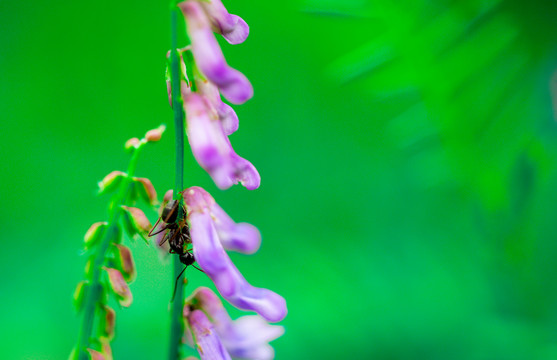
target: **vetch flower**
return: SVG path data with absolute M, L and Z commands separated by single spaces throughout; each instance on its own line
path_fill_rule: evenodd
M 267 289 L 254 287 L 248 283 L 231 261 L 224 248 L 249 253 L 254 252 L 259 247 L 260 241 L 259 233 L 254 227 L 243 224 L 235 224 L 215 202 L 213 198 L 204 190 L 198 187 L 193 187 L 186 190 L 184 195 L 188 211 L 188 219 L 191 225 L 190 231 L 195 259 L 199 265 L 215 284 L 221 295 L 234 306 L 240 309 L 254 311 L 270 322 L 277 322 L 283 319 L 287 312 L 285 300 L 279 295 Z
M 200 4 L 194 1 L 185 1 L 178 4 L 186 19 L 187 30 L 191 41 L 192 51 L 194 57 L 197 65 L 200 70 L 207 78 L 217 86 L 226 99 L 235 104 L 241 104 L 250 99 L 253 95 L 253 87 L 247 78 L 241 73 L 228 65 L 213 33 L 210 22 L 208 18 Z
M 199 2 L 207 14 L 211 23 L 213 31 L 220 34 L 232 45 L 239 44 L 245 41 L 249 34 L 249 27 L 245 21 L 240 17 L 236 15 L 229 14 L 227 10 L 220 0 L 203 0 Z
M 205 314 L 199 310 L 195 310 L 187 317 L 188 323 L 192 331 L 200 356 L 202 360 L 231 360 L 230 356 L 224 347 L 216 333 L 213 326 Z
M 224 131 L 221 123 L 217 117 L 211 117 L 210 106 L 205 98 L 196 93 L 188 93 L 184 98 L 184 107 L 186 114 L 188 140 L 192 149 L 193 154 L 197 161 L 209 174 L 217 186 L 222 189 L 226 189 L 239 182 L 250 190 L 258 188 L 260 184 L 260 178 L 259 174 L 253 165 L 248 161 L 242 158 L 235 153 Z
M 239 129 L 239 119 L 232 107 L 222 101 L 220 95 L 218 88 L 212 82 L 200 78 L 196 78 L 195 81 L 198 90 L 215 110 L 221 122 L 225 135 L 230 135 Z
M 274 350 L 268 343 L 279 337 L 284 333 L 284 327 L 276 325 L 271 325 L 258 315 L 253 315 L 243 316 L 233 322 L 218 296 L 208 288 L 202 287 L 197 289 L 188 300 L 186 306 L 190 306 L 195 309 L 203 310 L 211 321 L 220 339 L 230 356 L 236 358 L 258 360 L 269 360 L 274 358 Z

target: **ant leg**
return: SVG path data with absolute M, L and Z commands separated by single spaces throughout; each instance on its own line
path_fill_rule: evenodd
M 169 238 L 167 233 L 163 238 L 158 245 L 158 246 L 162 246 Z
M 167 236 L 167 239 L 163 241 L 161 241 L 161 244 L 165 242 L 167 240 L 170 242 L 168 243 L 172 243 L 172 242 L 179 232 L 180 231 L 176 231 L 172 236 L 173 237 L 168 238 Z
M 194 265 L 190 265 L 192 266 L 196 269 L 202 272 L 202 273 L 206 273 L 205 272 L 196 266 Z
M 175 284 L 173 295 L 171 299 L 171 302 L 173 302 L 176 294 L 178 282 L 180 278 L 187 268 L 187 266 L 185 266 L 183 270 L 180 273 L 176 279 Z

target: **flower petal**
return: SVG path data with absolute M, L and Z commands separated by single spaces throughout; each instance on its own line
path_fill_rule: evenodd
M 226 189 L 240 181 L 248 190 L 256 189 L 260 184 L 260 177 L 254 166 L 248 161 L 242 158 L 235 153 L 223 130 L 222 125 L 217 118 L 212 118 L 208 108 L 210 106 L 205 98 L 196 93 L 192 93 L 184 98 L 184 106 L 186 114 L 188 140 L 192 149 L 194 156 L 198 162 L 209 174 L 217 186 L 221 189 Z
M 231 44 L 239 44 L 245 41 L 249 34 L 249 27 L 243 19 L 236 15 L 229 14 L 228 12 L 220 0 L 212 0 L 208 1 L 201 1 L 200 4 L 209 16 L 213 30 L 218 33 L 223 35 L 224 38 Z
M 217 85 L 224 97 L 234 104 L 241 104 L 250 99 L 253 95 L 253 87 L 247 78 L 240 72 L 228 66 L 216 39 L 211 29 L 209 21 L 199 3 L 190 1 L 186 1 L 178 4 L 186 19 L 187 30 L 192 44 L 192 50 L 196 63 L 203 74 L 212 82 Z
M 230 356 L 222 344 L 212 325 L 203 312 L 199 310 L 194 310 L 188 317 L 189 323 L 193 333 L 195 342 L 202 360 L 219 360 L 226 359 L 230 360 Z
M 224 103 L 221 99 L 218 89 L 214 84 L 207 80 L 196 78 L 196 84 L 199 91 L 208 101 L 217 113 L 222 125 L 225 135 L 230 135 L 239 129 L 239 122 L 238 117 L 232 107 Z
M 232 356 L 237 358 L 265 360 L 274 358 L 274 349 L 268 343 L 283 335 L 285 329 L 281 326 L 268 324 L 261 316 L 255 315 L 249 315 L 241 317 L 234 321 L 230 329 L 226 334 L 220 335 L 224 345 Z
M 186 302 L 196 309 L 202 310 L 206 313 L 213 324 L 219 337 L 232 357 L 239 358 L 263 360 L 274 358 L 274 349 L 267 343 L 281 336 L 285 332 L 282 326 L 268 324 L 260 315 L 253 315 L 243 316 L 233 322 L 219 298 L 210 288 L 202 287 L 197 289 Z
M 219 240 L 210 215 L 205 213 L 191 212 L 189 216 L 194 255 L 198 264 L 212 280 L 223 297 L 236 307 L 240 309 L 255 311 L 269 321 L 277 322 L 283 319 L 287 312 L 285 300 L 279 295 L 267 289 L 254 287 L 249 284 L 230 260 Z

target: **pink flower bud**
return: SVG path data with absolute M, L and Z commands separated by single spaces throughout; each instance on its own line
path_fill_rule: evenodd
M 103 338 L 109 341 L 113 339 L 114 335 L 115 323 L 115 311 L 107 305 L 102 306 L 102 310 L 104 314 L 101 320 L 103 336 Z
M 152 205 L 156 205 L 158 202 L 156 190 L 151 182 L 148 178 L 138 178 L 134 177 L 133 180 L 139 186 L 137 190 L 138 190 L 140 197 L 144 199 L 148 204 Z
M 86 233 L 84 237 L 85 249 L 87 250 L 94 246 L 100 239 L 102 235 L 103 230 L 106 226 L 108 222 L 97 222 L 91 225 L 91 226 Z
M 155 142 L 160 140 L 166 128 L 165 124 L 158 127 L 158 128 L 150 130 L 146 133 L 145 138 L 147 141 L 151 142 Z
M 129 248 L 123 245 L 116 244 L 118 261 L 120 266 L 120 270 L 121 270 L 126 281 L 130 283 L 134 281 L 136 277 L 136 271 L 134 261 L 131 252 Z
M 125 144 L 125 146 L 124 146 L 126 150 L 132 150 L 130 149 L 135 148 L 139 145 L 140 141 L 139 139 L 134 137 L 134 138 L 129 139 Z
M 98 183 L 99 189 L 100 194 L 111 192 L 115 190 L 119 185 L 123 178 L 127 176 L 127 174 L 123 172 L 119 171 L 113 171 L 107 175 Z
M 107 360 L 102 353 L 92 349 L 88 348 L 87 351 L 88 351 L 90 355 L 90 359 L 93 360 Z
M 129 235 L 136 238 L 136 234 L 143 238 L 148 234 L 152 226 L 142 210 L 138 208 L 132 207 L 122 206 L 122 209 L 124 209 L 124 224 L 127 231 Z
M 111 288 L 116 295 L 121 306 L 125 307 L 129 307 L 131 304 L 133 299 L 132 294 L 127 283 L 125 281 L 121 272 L 116 269 L 110 268 L 104 268 L 108 275 Z

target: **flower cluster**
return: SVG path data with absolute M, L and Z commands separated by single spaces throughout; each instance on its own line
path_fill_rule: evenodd
M 162 227 L 152 230 L 158 246 L 169 252 L 178 252 L 181 262 L 188 266 L 195 260 L 202 271 L 212 280 L 221 296 L 238 309 L 255 312 L 259 315 L 244 316 L 233 322 L 218 297 L 208 288 L 197 289 L 186 301 L 183 313 L 186 330 L 183 342 L 196 345 L 203 360 L 239 358 L 244 359 L 273 359 L 274 350 L 268 343 L 283 334 L 283 327 L 267 323 L 281 321 L 286 315 L 287 311 L 285 299 L 271 290 L 252 286 L 242 275 L 230 259 L 226 250 L 249 254 L 255 253 L 261 245 L 261 235 L 255 226 L 245 223 L 235 223 L 203 188 L 195 186 L 182 191 L 180 200 L 186 202 L 183 211 L 187 222 L 173 215 L 178 203 L 170 190 L 166 194 L 160 210 Z M 228 137 L 239 128 L 238 118 L 232 107 L 223 102 L 221 95 L 232 104 L 241 104 L 253 97 L 253 89 L 248 79 L 241 73 L 228 65 L 215 37 L 215 33 L 220 34 L 231 44 L 240 44 L 248 37 L 249 29 L 245 21 L 238 16 L 230 14 L 219 0 L 188 0 L 177 4 L 186 21 L 186 28 L 191 44 L 178 51 L 180 59 L 180 87 L 184 110 L 186 114 L 186 131 L 193 154 L 200 166 L 205 169 L 220 189 L 226 189 L 239 182 L 249 190 L 257 189 L 261 183 L 259 173 L 249 161 L 235 154 Z M 171 85 L 167 84 L 171 106 Z
M 247 38 L 249 31 L 248 25 L 238 16 L 229 14 L 219 0 L 203 1 L 188 0 L 178 4 L 186 20 L 186 27 L 192 44 L 181 51 L 191 51 L 193 82 L 188 79 L 185 65 L 181 55 L 181 66 L 185 81 L 182 82 L 181 91 L 186 118 L 188 139 L 194 156 L 198 162 L 209 174 L 219 188 L 226 189 L 239 182 L 252 191 L 260 186 L 260 176 L 254 166 L 247 160 L 236 154 L 231 145 L 228 136 L 235 132 L 239 126 L 238 117 L 232 108 L 221 100 L 220 93 L 232 104 L 241 104 L 253 97 L 253 88 L 248 79 L 241 73 L 228 65 L 218 44 L 213 31 L 223 35 L 232 44 L 239 44 Z

